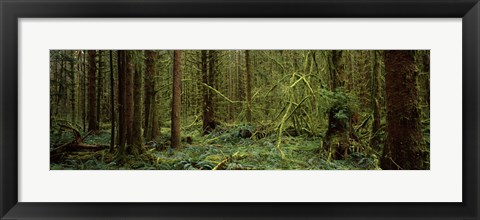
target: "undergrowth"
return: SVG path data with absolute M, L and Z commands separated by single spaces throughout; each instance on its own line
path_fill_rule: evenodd
M 189 136 L 194 141 L 190 143 L 182 142 L 182 149 L 173 149 L 169 147 L 159 149 L 151 146 L 151 142 L 145 142 L 146 153 L 137 158 L 130 155 L 125 164 L 119 164 L 116 159 L 115 153 L 111 153 L 106 149 L 95 152 L 73 152 L 67 155 L 61 163 L 50 165 L 52 170 L 70 169 L 75 170 L 116 170 L 128 169 L 150 170 L 351 170 L 364 169 L 368 170 L 379 169 L 377 156 L 364 154 L 355 152 L 350 154 L 346 160 L 337 160 L 327 161 L 320 148 L 321 138 L 317 137 L 310 137 L 306 135 L 294 136 L 283 135 L 280 147 L 286 157 L 282 158 L 276 143 L 278 139 L 275 133 L 260 138 L 254 135 L 255 127 L 247 125 L 222 125 L 207 135 L 201 135 L 201 126 L 191 126 L 188 130 L 182 132 L 185 136 Z M 85 139 L 85 143 L 94 144 L 109 145 L 110 137 L 110 130 L 104 130 L 94 134 L 90 135 Z M 163 128 L 161 140 L 168 141 L 169 131 Z M 249 137 L 245 137 L 245 133 L 253 135 Z M 164 144 L 156 142 L 156 146 Z

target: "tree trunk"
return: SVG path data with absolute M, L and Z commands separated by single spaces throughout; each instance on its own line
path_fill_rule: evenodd
M 159 112 L 157 108 L 157 102 L 158 92 L 154 90 L 156 90 L 156 83 L 153 83 L 153 91 L 151 106 L 152 106 L 151 110 L 152 118 L 150 125 L 151 123 L 151 130 L 150 134 L 151 140 L 155 140 L 156 142 L 160 142 L 161 129 L 160 125 L 159 116 Z M 155 73 L 154 77 L 156 75 L 156 71 Z M 154 80 L 151 81 L 155 81 L 155 78 Z
M 240 68 L 241 64 L 240 55 L 241 51 L 237 50 L 235 54 L 236 56 L 236 77 L 237 81 L 236 85 L 237 89 L 236 90 L 236 94 L 237 100 L 244 100 L 244 82 L 241 72 Z M 240 114 L 243 110 L 243 104 L 241 103 L 237 103 L 237 114 Z M 240 120 L 239 116 L 237 119 L 238 120 Z
M 133 108 L 134 104 L 133 89 L 133 76 L 134 74 L 132 58 L 132 51 L 126 51 L 125 66 L 126 71 L 125 74 L 125 121 L 126 133 L 127 149 L 127 153 L 132 153 L 133 135 L 132 136 L 133 126 Z
M 209 60 L 208 64 L 209 68 L 208 73 L 208 82 L 207 84 L 213 88 L 218 89 L 216 85 L 215 86 L 216 74 L 216 51 L 214 50 L 209 50 L 209 54 L 208 58 Z M 216 128 L 215 110 L 214 93 L 214 92 L 209 89 L 208 97 L 209 101 L 209 108 L 208 106 L 210 116 L 209 119 L 209 126 L 212 130 Z
M 414 51 L 407 51 L 385 51 L 386 87 L 387 117 L 387 139 L 382 158 L 381 165 L 382 169 L 398 169 L 409 170 L 426 169 L 427 167 L 424 162 L 424 150 L 420 125 L 420 116 L 418 108 L 417 110 L 418 99 L 416 83 L 416 75 L 414 61 Z
M 142 124 L 142 118 L 143 120 L 142 111 L 142 94 L 141 89 L 143 85 L 142 80 L 142 73 L 139 65 L 135 64 L 134 87 L 134 112 L 132 132 L 133 137 L 132 150 L 133 155 L 137 156 L 144 153 L 143 143 Z
M 83 67 L 82 92 L 82 115 L 83 127 L 83 131 L 86 132 L 87 126 L 87 121 L 86 123 L 87 115 L 87 104 L 86 106 L 87 100 L 86 102 L 87 96 L 87 88 L 86 84 L 87 79 L 86 62 L 86 51 L 83 51 Z
M 351 125 L 350 126 L 351 119 L 351 115 L 347 114 L 347 118 L 341 117 L 337 117 L 337 114 L 345 110 L 335 105 L 329 109 L 328 114 L 328 126 L 323 143 L 323 147 L 327 150 L 328 154 L 328 159 L 332 158 L 335 159 L 346 159 L 350 145 Z M 343 84 L 341 80 L 342 78 L 341 63 L 342 51 L 332 51 L 329 55 L 328 63 L 329 67 L 330 79 L 330 89 L 335 93 L 341 92 L 338 90 Z
M 233 92 L 233 75 L 231 69 L 233 68 L 229 67 L 228 68 L 228 75 L 226 75 L 227 86 L 228 92 L 228 97 L 234 97 Z M 228 118 L 228 122 L 232 122 L 233 118 L 233 105 L 230 101 L 228 104 L 227 110 Z M 229 63 L 232 63 L 232 58 L 231 53 L 229 53 L 228 60 Z
M 99 50 L 98 53 L 98 67 L 97 86 L 97 102 L 96 100 L 97 106 L 96 110 L 97 124 L 97 130 L 99 130 L 99 126 L 101 121 L 101 101 L 103 90 L 103 83 L 102 78 L 103 80 L 102 71 L 102 50 Z
M 212 102 L 213 95 L 212 91 L 205 85 L 207 85 L 213 88 L 214 72 L 214 67 L 215 63 L 214 58 L 211 51 L 209 51 L 207 56 L 207 51 L 203 50 L 201 52 L 202 68 L 201 66 L 202 72 L 202 82 L 205 84 L 202 88 L 203 88 L 203 133 L 204 135 L 209 133 L 216 128 L 216 125 L 214 113 L 213 100 Z
M 156 87 L 155 78 L 156 70 L 155 66 L 157 53 L 152 50 L 147 50 L 144 52 L 146 57 L 145 62 L 146 69 L 145 82 L 145 117 L 144 115 L 145 120 L 144 129 L 146 138 L 149 140 L 154 140 L 158 141 L 159 135 L 158 115 L 156 107 L 156 93 L 155 91 Z
M 246 99 L 247 105 L 246 114 L 246 118 L 248 123 L 251 123 L 252 118 L 251 111 L 251 100 L 252 96 L 251 91 L 251 79 L 250 60 L 250 52 L 251 51 L 247 50 L 245 52 L 246 71 Z
M 371 106 L 373 114 L 373 121 L 370 142 L 370 146 L 377 151 L 379 150 L 379 138 L 378 131 L 380 128 L 380 117 L 378 99 L 380 95 L 378 94 L 379 88 L 379 81 L 378 76 L 379 78 L 380 64 L 380 60 L 382 56 L 377 56 L 377 53 L 382 53 L 375 51 L 371 51 L 371 59 L 372 65 L 370 81 L 371 87 L 371 92 L 370 96 Z
M 206 86 L 202 86 L 203 100 L 202 108 L 203 114 L 203 134 L 208 134 L 210 131 L 208 124 L 209 118 L 209 108 L 208 110 L 209 104 L 209 98 L 208 92 L 209 94 L 209 90 Z M 208 63 L 207 56 L 207 51 L 202 49 L 201 54 L 201 65 L 202 79 L 202 83 L 208 85 L 208 76 L 207 67 Z
M 117 52 L 118 72 L 118 114 L 119 112 L 118 121 L 118 125 L 119 123 L 118 130 L 119 142 L 118 149 L 119 149 L 118 153 L 118 157 L 120 160 L 120 162 L 123 162 L 125 158 L 126 131 L 125 110 L 125 76 L 126 72 L 125 59 L 125 51 L 121 50 Z
M 115 141 L 115 107 L 114 82 L 114 78 L 113 59 L 112 52 L 110 49 L 109 53 L 109 57 L 110 75 L 110 112 L 111 130 L 110 149 L 110 153 L 114 151 Z
M 181 85 L 182 73 L 181 69 L 182 51 L 176 50 L 174 52 L 173 81 L 172 92 L 171 129 L 171 143 L 172 147 L 177 149 L 181 148 L 180 138 L 180 128 L 181 124 L 180 120 L 181 106 Z
M 76 85 L 77 87 L 76 77 L 74 77 L 78 74 L 75 71 L 74 65 L 75 61 L 74 57 L 74 52 L 72 49 L 70 52 L 71 61 L 70 59 L 70 74 L 71 82 L 70 86 L 71 90 L 70 94 L 71 94 L 70 102 L 71 106 L 71 119 L 76 125 L 77 120 L 76 105 L 75 106 L 76 100 Z
M 342 51 L 332 51 L 331 54 L 330 59 L 331 57 L 330 66 L 330 73 L 331 79 L 330 77 L 331 83 L 331 89 L 334 93 L 335 92 L 340 83 L 339 82 L 340 78 L 341 80 L 341 75 L 342 71 L 340 69 L 341 63 L 340 65 L 342 55 Z
M 152 118 L 149 124 L 151 124 L 151 135 L 150 133 L 151 138 L 159 143 L 161 140 L 160 141 L 161 133 L 161 126 L 159 116 L 158 104 L 159 96 L 159 92 L 157 89 L 157 79 L 159 75 L 159 71 L 155 69 L 154 69 L 152 77 L 152 85 L 151 110 Z M 158 54 L 155 50 L 154 55 L 155 60 L 156 61 Z M 153 66 L 155 67 L 156 62 L 154 62 Z
M 143 126 L 145 133 L 145 137 L 148 141 L 149 140 L 151 139 L 150 134 L 150 123 L 151 116 L 150 112 L 152 96 L 152 90 L 151 86 L 153 79 L 152 80 L 154 64 L 151 50 L 145 50 L 144 52 L 145 60 L 145 64 L 146 70 L 144 88 L 145 97 L 144 104 L 145 114 L 144 116 L 145 118 Z
M 77 118 L 76 120 L 80 119 L 80 123 L 82 123 L 81 117 L 82 117 L 83 110 L 82 109 L 83 105 L 82 103 L 83 99 L 82 94 L 83 96 L 82 90 L 83 82 L 84 78 L 82 66 L 82 50 L 79 50 L 77 54 L 77 72 L 78 76 L 77 79 L 78 85 L 76 85 L 76 99 L 75 97 L 76 102 L 76 106 Z
M 96 91 L 95 79 L 96 71 L 95 59 L 96 51 L 94 50 L 89 50 L 88 53 L 88 64 L 89 68 L 88 85 L 88 130 L 91 131 L 97 131 L 98 129 L 96 117 L 96 97 L 95 99 Z
M 428 109 L 430 109 L 430 51 L 425 51 L 425 52 L 422 59 L 423 61 L 423 72 L 426 74 L 428 74 L 428 77 L 424 77 L 428 79 L 429 80 L 425 80 L 425 84 L 424 82 L 425 88 L 425 98 L 424 98 L 428 106 Z
M 50 92 L 55 95 L 54 96 L 53 100 L 51 100 L 51 107 L 54 117 L 57 117 L 58 115 L 59 98 L 58 89 L 57 91 L 58 83 L 58 63 L 57 59 L 54 59 L 53 62 L 53 78 L 52 85 L 50 89 Z
M 68 96 L 66 86 L 67 83 L 66 78 L 65 58 L 65 54 L 63 53 L 61 53 L 62 55 L 60 59 L 61 59 L 61 72 L 60 70 L 61 76 L 61 81 L 59 84 L 59 93 L 61 102 L 60 106 L 61 110 L 61 115 L 64 119 L 65 117 L 67 108 L 66 103 L 67 100 L 66 100 Z

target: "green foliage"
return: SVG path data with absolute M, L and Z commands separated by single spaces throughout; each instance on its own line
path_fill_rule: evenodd
M 347 160 L 325 161 L 319 151 L 320 138 L 316 137 L 306 138 L 302 136 L 293 137 L 287 135 L 282 138 L 282 149 L 286 155 L 283 159 L 276 146 L 277 136 L 272 135 L 259 139 L 253 136 L 249 138 L 244 138 L 240 136 L 242 130 L 254 131 L 255 127 L 244 124 L 239 125 L 221 125 L 208 135 L 202 136 L 200 132 L 193 130 L 186 131 L 195 141 L 191 144 L 184 143 L 182 150 L 157 150 L 152 148 L 140 158 L 128 157 L 126 163 L 122 165 L 118 164 L 114 155 L 105 150 L 97 152 L 84 152 L 70 155 L 60 164 L 51 164 L 51 170 L 66 169 L 79 170 L 122 170 L 126 169 L 147 170 L 211 170 L 218 166 L 217 170 L 321 170 L 342 169 L 346 170 L 359 169 L 378 169 L 378 161 L 373 157 L 361 154 L 352 154 Z M 87 138 L 88 142 L 106 143 L 109 139 L 109 134 L 106 130 Z M 201 129 L 199 126 L 191 129 Z M 163 135 L 168 136 L 168 132 Z
M 94 144 L 105 145 L 109 145 L 110 143 L 110 130 L 102 130 L 97 133 L 98 134 L 92 135 L 90 135 L 83 141 L 87 144 Z
M 188 158 L 190 159 L 182 160 L 179 163 L 175 164 L 175 168 L 181 170 L 212 170 L 215 166 L 215 164 L 209 161 L 205 161 L 200 159 L 201 158 Z
M 76 125 L 66 120 L 59 119 L 53 118 L 51 123 L 50 136 L 50 146 L 52 147 L 61 144 L 66 143 L 71 141 L 75 138 L 73 134 L 70 130 L 66 130 L 60 126 L 62 125 L 66 125 L 75 129 L 80 130 L 79 126 Z
M 367 155 L 363 153 L 357 152 L 353 152 L 355 153 L 350 154 L 348 160 L 349 161 L 354 165 L 357 167 L 364 169 L 370 170 L 379 169 L 378 163 L 379 165 L 379 159 L 375 154 L 369 155 Z
M 359 102 L 357 96 L 352 93 L 345 92 L 341 87 L 334 92 L 326 90 L 322 93 L 324 98 L 327 100 L 327 111 L 334 111 L 334 117 L 339 120 L 346 120 L 352 117 L 354 113 L 359 111 L 360 107 L 359 106 Z
M 235 144 L 247 142 L 249 142 L 255 132 L 255 127 L 249 124 L 231 125 L 221 124 L 223 125 L 216 126 L 218 127 L 207 136 L 214 140 L 219 139 L 221 142 Z

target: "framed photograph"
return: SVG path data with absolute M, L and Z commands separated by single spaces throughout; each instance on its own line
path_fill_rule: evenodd
M 165 1 L 161 0 L 133 1 L 90 1 L 86 0 L 38 1 L 1 1 L 0 146 L 1 170 L 0 219 L 95 219 L 114 218 L 137 219 L 335 219 L 479 219 L 478 78 L 480 5 L 477 0 L 455 1 L 446 0 L 416 1 L 298 1 L 284 0 L 262 1 Z

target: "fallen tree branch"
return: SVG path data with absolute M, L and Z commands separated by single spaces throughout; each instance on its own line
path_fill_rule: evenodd
M 219 91 L 212 87 L 204 83 L 201 84 L 203 85 L 209 89 L 213 91 L 223 98 L 230 103 L 244 103 L 244 101 L 238 101 L 232 100 L 227 97 Z
M 89 135 L 93 133 L 93 131 L 91 131 L 86 134 L 82 137 L 79 131 L 71 126 L 62 124 L 61 123 L 60 127 L 73 132 L 74 136 L 74 140 L 71 141 L 63 144 L 50 150 L 51 160 L 51 161 L 56 162 L 60 161 L 65 155 L 66 154 L 70 152 L 81 151 L 98 151 L 103 149 L 107 146 L 101 145 L 96 145 L 86 144 L 82 142 L 89 136 Z
M 222 166 L 227 163 L 230 158 L 231 157 L 228 157 L 226 158 L 216 165 L 212 170 L 216 170 L 220 168 Z
M 233 160 L 233 159 L 237 158 L 238 154 L 239 156 L 239 151 L 236 152 L 231 156 L 226 157 L 226 158 L 216 165 L 212 170 L 217 170 L 222 166 L 226 164 L 229 160 Z

